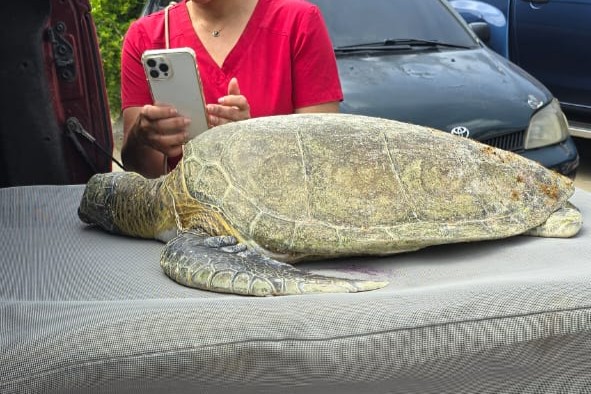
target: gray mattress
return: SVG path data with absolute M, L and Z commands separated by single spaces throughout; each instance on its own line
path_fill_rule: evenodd
M 572 201 L 580 207 L 587 222 L 575 239 L 544 239 L 521 236 L 499 241 L 441 246 L 385 258 L 363 258 L 307 263 L 300 265 L 318 272 L 391 280 L 387 289 L 365 293 L 256 298 L 217 294 L 184 287 L 165 277 L 158 264 L 161 243 L 110 235 L 81 224 L 76 213 L 83 186 L 18 187 L 0 190 L 0 393 L 54 392 L 165 393 L 281 392 L 285 393 L 502 392 L 591 392 L 591 244 L 590 240 L 591 194 L 578 189 Z

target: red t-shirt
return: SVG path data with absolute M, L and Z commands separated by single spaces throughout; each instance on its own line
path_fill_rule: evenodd
M 316 6 L 302 0 L 259 0 L 242 35 L 220 68 L 205 49 L 194 30 L 184 0 L 170 9 L 169 18 L 170 47 L 190 47 L 195 51 L 206 103 L 217 103 L 218 98 L 227 95 L 228 82 L 233 76 L 238 79 L 241 92 L 248 100 L 252 117 L 258 117 L 293 113 L 296 108 L 336 101 L 341 101 L 343 97 L 334 54 L 327 30 L 319 10 Z M 164 35 L 164 13 L 162 11 L 142 18 L 133 23 L 126 34 L 122 54 L 122 108 L 152 104 L 150 92 L 140 60 L 143 52 L 148 49 L 165 48 Z

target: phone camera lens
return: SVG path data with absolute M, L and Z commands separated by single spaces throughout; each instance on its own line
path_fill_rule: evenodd
M 169 68 L 167 64 L 163 63 L 159 65 L 159 69 L 164 73 L 168 72 Z
M 148 59 L 147 61 L 147 65 L 151 68 L 155 67 L 156 65 L 156 61 L 153 59 Z
M 153 78 L 158 78 L 160 74 L 157 70 L 150 70 L 150 76 Z

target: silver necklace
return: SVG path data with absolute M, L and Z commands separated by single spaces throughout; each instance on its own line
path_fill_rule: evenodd
M 203 23 L 201 23 L 202 28 L 211 34 L 212 37 L 216 38 L 220 37 L 221 33 L 221 32 L 223 29 L 223 27 L 218 29 L 211 30 L 207 29 Z

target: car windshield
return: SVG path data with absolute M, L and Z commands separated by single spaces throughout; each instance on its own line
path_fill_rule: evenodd
M 439 0 L 310 0 L 320 7 L 325 20 L 335 48 L 344 47 L 380 45 L 399 45 L 401 40 L 407 45 L 419 44 L 422 40 L 422 45 L 439 43 L 446 44 L 451 47 L 473 47 L 477 44 L 463 26 L 443 3 Z

